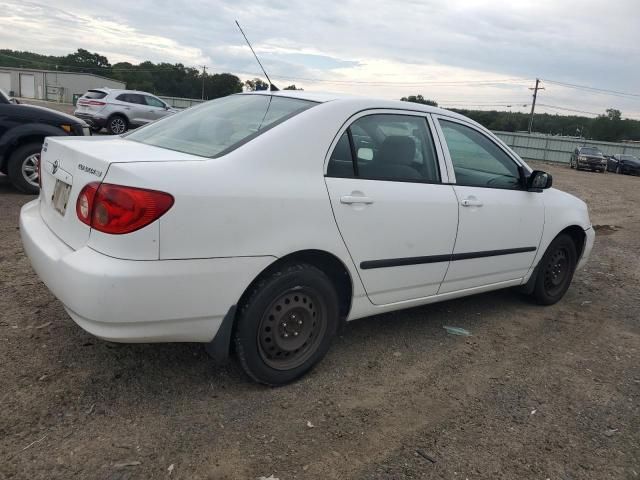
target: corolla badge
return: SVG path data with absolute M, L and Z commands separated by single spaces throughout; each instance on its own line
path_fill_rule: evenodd
M 57 171 L 59 167 L 59 160 L 55 160 L 52 165 L 52 174 L 55 174 Z

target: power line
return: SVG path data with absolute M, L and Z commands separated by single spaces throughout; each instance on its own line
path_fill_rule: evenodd
M 619 91 L 588 86 L 569 83 L 546 79 L 544 79 L 545 82 L 562 86 L 569 88 L 579 89 L 589 91 L 612 95 L 613 96 L 629 97 L 640 98 L 640 94 L 634 93 L 623 92 Z

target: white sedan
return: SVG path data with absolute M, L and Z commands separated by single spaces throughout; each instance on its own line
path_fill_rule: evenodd
M 405 102 L 322 95 L 305 92 L 264 92 L 230 96 L 195 107 L 121 137 L 48 137 L 42 151 L 40 197 L 22 208 L 20 222 L 23 246 L 37 273 L 76 323 L 93 335 L 116 342 L 204 341 L 215 358 L 225 358 L 233 341 L 241 364 L 252 379 L 271 385 L 283 385 L 301 376 L 324 356 L 341 322 L 501 288 L 520 286 L 542 304 L 552 304 L 564 297 L 576 269 L 586 262 L 595 239 L 585 202 L 551 187 L 551 175 L 533 170 L 493 134 L 466 117 L 441 109 Z

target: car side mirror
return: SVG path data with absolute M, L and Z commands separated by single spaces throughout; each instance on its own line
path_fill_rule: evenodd
M 527 191 L 540 192 L 544 189 L 549 189 L 552 185 L 552 177 L 549 173 L 542 171 L 538 170 L 534 170 L 527 178 Z

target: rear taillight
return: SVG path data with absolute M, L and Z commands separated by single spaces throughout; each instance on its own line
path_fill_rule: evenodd
M 96 182 L 92 182 L 86 185 L 79 194 L 76 204 L 76 212 L 78 217 L 82 222 L 99 231 L 111 234 L 126 234 L 142 228 L 158 219 L 171 208 L 174 202 L 173 196 L 164 192 Z
M 106 102 L 99 101 L 95 100 L 89 100 L 79 99 L 77 103 L 80 105 L 87 105 L 102 106 L 106 105 Z

